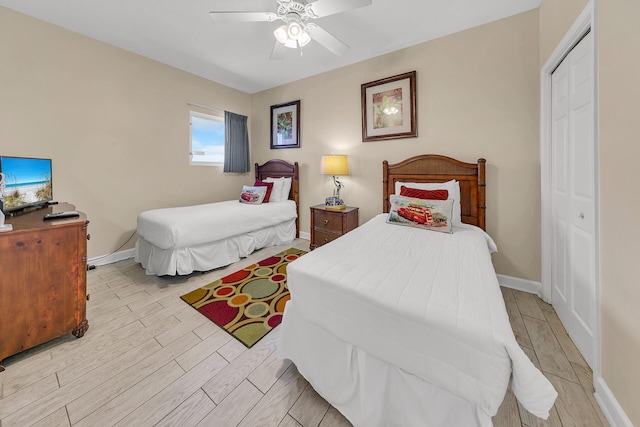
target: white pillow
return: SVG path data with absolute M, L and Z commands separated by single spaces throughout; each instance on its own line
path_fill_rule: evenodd
M 401 182 L 395 182 L 395 195 L 401 195 L 401 186 L 402 186 L 424 190 L 444 189 L 448 191 L 450 198 L 454 200 L 452 219 L 452 223 L 462 223 L 461 219 L 460 188 L 458 180 L 451 180 L 443 183 L 423 183 Z
M 291 187 L 292 178 L 288 177 L 288 178 L 283 177 L 275 178 L 269 177 L 261 181 L 266 182 L 272 182 L 274 183 L 272 191 L 270 198 L 270 202 L 278 202 L 287 201 Z
M 272 182 L 273 184 L 272 191 L 270 197 L 270 202 L 278 202 L 282 201 L 281 196 L 284 183 L 284 178 L 273 178 L 269 177 L 262 180 L 264 182 Z
M 284 182 L 283 188 L 282 191 L 282 200 L 284 201 L 288 200 L 292 184 L 292 178 L 290 177 L 285 177 L 287 178 L 283 178 Z

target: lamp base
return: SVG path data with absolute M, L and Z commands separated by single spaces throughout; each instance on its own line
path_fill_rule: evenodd
M 346 206 L 342 200 L 338 197 L 334 196 L 330 197 L 325 198 L 325 208 L 331 210 L 345 210 Z
M 342 204 L 340 205 L 325 206 L 325 209 L 330 210 L 338 210 L 336 211 L 344 210 L 346 209 L 346 205 Z

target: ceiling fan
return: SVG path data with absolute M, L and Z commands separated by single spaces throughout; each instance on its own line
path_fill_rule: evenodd
M 271 22 L 279 20 L 284 23 L 274 31 L 276 42 L 271 55 L 271 59 L 281 59 L 284 55 L 285 48 L 301 48 L 313 40 L 331 52 L 337 55 L 342 55 L 349 50 L 349 46 L 310 20 L 327 16 L 370 5 L 373 0 L 318 0 L 310 3 L 305 0 L 277 0 L 278 6 L 276 12 L 226 11 L 214 11 L 210 12 L 211 17 L 218 22 Z

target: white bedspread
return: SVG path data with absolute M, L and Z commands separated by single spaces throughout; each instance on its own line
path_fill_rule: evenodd
M 531 362 L 518 345 L 513 334 L 490 256 L 495 247 L 490 237 L 477 227 L 462 225 L 449 234 L 385 224 L 386 214 L 382 214 L 330 244 L 321 247 L 290 264 L 287 269 L 291 301 L 303 316 L 340 339 L 353 345 L 382 360 L 473 403 L 489 417 L 495 415 L 503 399 L 512 373 L 513 377 L 512 388 L 517 398 L 530 413 L 545 419 L 557 396 L 551 384 Z
M 143 212 L 138 216 L 137 227 L 137 233 L 148 242 L 162 249 L 171 249 L 195 246 L 225 239 L 234 236 L 276 225 L 297 218 L 295 202 L 289 200 L 275 203 L 265 203 L 257 205 L 247 204 L 236 201 L 228 201 L 192 206 L 157 209 Z

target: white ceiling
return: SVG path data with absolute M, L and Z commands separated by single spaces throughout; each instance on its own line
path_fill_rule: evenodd
M 248 93 L 254 93 L 456 32 L 539 7 L 540 0 L 374 0 L 370 6 L 314 20 L 314 22 L 350 46 L 350 50 L 339 58 L 313 41 L 303 49 L 303 56 L 298 50 L 288 49 L 283 60 L 271 60 L 270 56 L 274 43 L 273 31 L 281 22 L 216 23 L 210 18 L 209 11 L 216 10 L 276 11 L 277 0 L 109 0 L 105 1 L 79 0 L 0 0 L 0 5 L 211 80 Z

